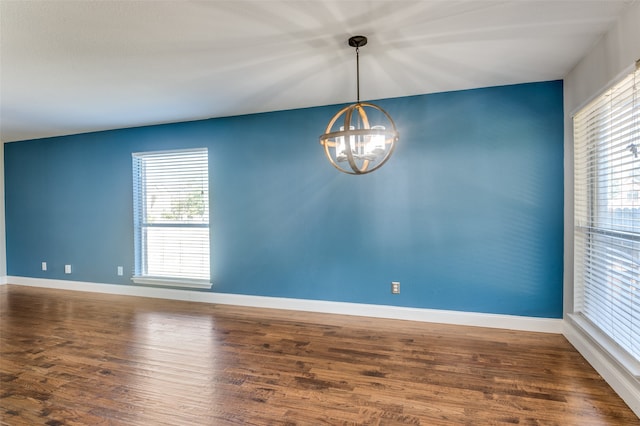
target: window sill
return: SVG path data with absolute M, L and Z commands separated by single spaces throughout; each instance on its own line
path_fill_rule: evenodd
M 143 285 L 158 286 L 178 288 L 188 288 L 211 289 L 212 283 L 207 280 L 202 280 L 181 278 L 161 277 L 148 277 L 136 276 L 131 279 L 136 284 Z
M 602 350 L 618 363 L 621 367 L 638 380 L 640 377 L 640 363 L 628 353 L 614 342 L 589 321 L 580 314 L 568 314 L 569 317 L 575 326 L 592 339 L 593 342 Z

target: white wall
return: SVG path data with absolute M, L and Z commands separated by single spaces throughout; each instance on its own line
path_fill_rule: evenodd
M 592 49 L 565 78 L 565 111 L 567 119 L 570 119 L 570 114 L 600 92 L 623 72 L 627 68 L 640 58 L 640 1 L 636 1 L 625 10 L 617 23 Z
M 568 315 L 573 312 L 573 298 L 574 294 L 573 275 L 573 140 L 572 114 L 578 109 L 599 94 L 624 73 L 632 70 L 633 65 L 640 57 L 640 0 L 630 4 L 614 26 L 608 32 L 574 68 L 564 79 L 565 141 L 565 235 L 564 264 L 564 303 L 565 335 L 571 342 L 620 395 L 636 414 L 640 416 L 640 383 L 605 352 L 601 349 L 599 345 L 579 328 Z

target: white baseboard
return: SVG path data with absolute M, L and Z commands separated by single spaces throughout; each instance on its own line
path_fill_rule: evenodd
M 7 276 L 0 276 L 0 285 L 6 285 L 7 283 Z
M 595 340 L 585 333 L 569 317 L 564 322 L 564 329 L 563 334 L 569 341 L 593 367 L 625 402 L 638 417 L 640 417 L 640 384 L 639 380 L 627 371 L 600 346 Z
M 454 311 L 402 307 L 341 302 L 246 295 L 171 289 L 128 285 L 106 284 L 36 278 L 9 276 L 6 281 L 11 284 L 39 287 L 145 297 L 253 307 L 348 315 L 427 322 L 517 330 L 561 334 L 563 329 L 561 319 L 555 319 Z

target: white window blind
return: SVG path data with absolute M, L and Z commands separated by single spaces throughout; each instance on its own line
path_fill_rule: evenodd
M 586 319 L 634 359 L 634 364 L 640 361 L 640 116 L 640 68 L 633 72 L 577 113 L 574 117 L 574 190 L 575 226 L 574 241 L 575 311 Z
M 135 238 L 135 269 L 134 282 L 153 284 L 161 284 L 192 287 L 210 287 L 209 201 L 208 180 L 208 155 L 207 148 L 186 150 L 132 153 L 133 163 L 134 220 Z

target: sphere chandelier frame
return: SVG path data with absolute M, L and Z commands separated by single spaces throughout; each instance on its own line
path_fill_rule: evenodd
M 348 45 L 356 48 L 357 102 L 339 110 L 329 122 L 324 132 L 320 137 L 320 144 L 323 145 L 326 156 L 334 167 L 343 173 L 359 175 L 365 174 L 375 171 L 388 161 L 395 149 L 396 144 L 399 139 L 399 134 L 392 118 L 384 109 L 372 103 L 360 101 L 359 66 L 359 48 L 367 44 L 367 38 L 363 36 L 354 36 L 348 39 Z M 382 119 L 383 124 L 378 122 L 372 123 L 370 117 L 374 117 L 378 120 Z

